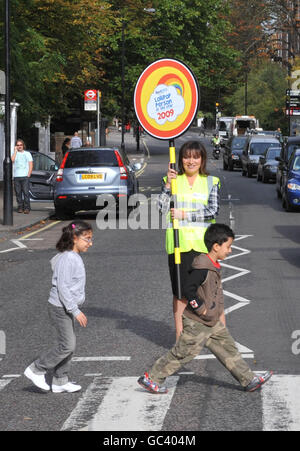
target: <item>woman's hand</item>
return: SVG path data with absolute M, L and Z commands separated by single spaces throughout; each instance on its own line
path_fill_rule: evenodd
M 172 219 L 174 220 L 175 219 L 182 220 L 186 218 L 185 212 L 183 210 L 177 209 L 171 208 L 173 209 L 170 209 Z
M 167 176 L 166 188 L 170 190 L 171 184 L 172 179 L 176 179 L 177 177 L 177 171 L 171 168 L 169 162 L 169 166 Z

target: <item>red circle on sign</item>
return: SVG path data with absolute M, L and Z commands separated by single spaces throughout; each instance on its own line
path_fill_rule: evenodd
M 88 90 L 86 91 L 85 92 L 85 99 L 88 100 L 92 101 L 93 100 L 97 100 L 97 91 L 95 90 Z
M 151 64 L 144 70 L 139 79 L 136 86 L 134 96 L 134 104 L 137 117 L 141 125 L 150 135 L 163 140 L 172 139 L 181 135 L 187 130 L 193 121 L 197 113 L 199 101 L 199 91 L 197 81 L 190 69 L 183 63 L 177 60 L 171 59 L 160 59 Z M 159 78 L 158 84 L 162 84 L 173 76 L 179 81 L 179 86 L 176 86 L 181 94 L 184 95 L 184 84 L 181 80 L 185 80 L 189 87 L 191 99 L 190 100 L 191 105 L 182 122 L 173 129 L 169 130 L 163 130 L 163 127 L 158 124 L 154 126 L 146 116 L 144 111 L 145 103 L 148 99 L 143 98 L 143 94 L 142 92 L 146 82 L 155 72 L 160 70 L 163 68 L 169 70 L 168 74 Z M 172 69 L 176 69 L 176 75 L 171 73 Z M 180 76 L 177 75 L 179 71 Z M 169 117 L 166 113 L 165 116 Z

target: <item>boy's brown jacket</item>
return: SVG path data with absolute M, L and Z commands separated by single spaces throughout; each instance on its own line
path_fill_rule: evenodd
M 196 313 L 189 304 L 187 306 L 184 312 L 184 315 L 189 318 L 202 323 L 207 326 L 212 327 L 216 325 L 224 311 L 224 300 L 221 277 L 221 270 L 215 267 L 206 254 L 201 254 L 195 258 L 192 264 L 192 269 L 207 269 L 208 271 L 205 281 L 198 287 L 197 294 L 200 300 L 204 300 L 204 304 Z M 207 311 L 205 315 L 202 314 L 206 308 Z

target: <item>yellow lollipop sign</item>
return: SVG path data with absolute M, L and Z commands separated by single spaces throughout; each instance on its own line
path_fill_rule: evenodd
M 197 113 L 199 101 L 199 91 L 197 82 L 191 70 L 184 64 L 178 60 L 170 59 L 160 59 L 149 65 L 142 73 L 136 85 L 134 97 L 134 104 L 137 117 L 143 128 L 151 135 L 159 139 L 170 140 L 179 136 L 186 131 L 193 121 Z

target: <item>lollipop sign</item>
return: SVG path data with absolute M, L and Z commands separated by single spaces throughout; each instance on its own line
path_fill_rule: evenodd
M 139 79 L 136 86 L 134 98 L 135 111 L 140 123 L 149 134 L 157 138 L 164 139 L 172 139 L 184 133 L 193 121 L 198 109 L 199 97 L 197 81 L 188 67 L 181 62 L 170 59 L 162 59 L 153 63 L 144 70 Z

